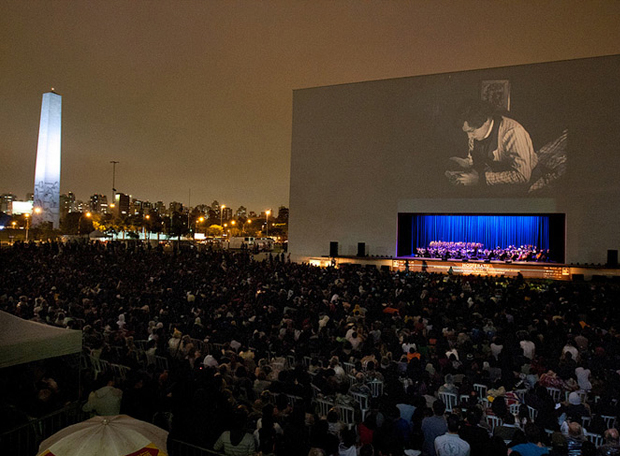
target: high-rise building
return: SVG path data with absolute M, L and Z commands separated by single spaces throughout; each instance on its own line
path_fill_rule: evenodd
M 51 223 L 54 228 L 59 228 L 60 202 L 61 148 L 61 121 L 62 97 L 53 91 L 43 94 L 39 132 L 35 173 L 34 194 L 34 209 L 41 209 L 33 214 L 33 224 L 37 225 L 44 222 Z
M 115 203 L 114 214 L 117 216 L 124 216 L 129 215 L 130 203 L 130 196 L 123 193 L 115 193 Z
M 75 203 L 76 199 L 74 194 L 70 191 L 68 194 L 64 194 L 60 195 L 60 200 L 59 198 L 60 206 L 60 217 L 64 219 L 68 213 L 75 212 Z
M 155 212 L 156 212 L 161 215 L 166 215 L 166 211 L 165 204 L 162 202 L 164 201 L 157 201 L 155 204 L 154 208 Z
M 183 204 L 179 202 L 174 202 L 169 203 L 169 207 L 170 213 L 176 212 L 181 213 L 183 212 Z
M 231 219 L 233 214 L 233 212 L 232 208 L 228 207 L 224 207 L 222 210 L 222 217 L 224 221 L 227 221 Z
M 136 198 L 130 198 L 130 202 L 129 213 L 132 215 L 137 215 L 141 214 L 143 210 L 143 206 L 144 202 L 143 201 Z
M 78 200 L 74 203 L 75 211 L 75 212 L 82 213 L 80 214 L 90 211 L 90 207 L 89 203 L 79 200 Z
M 102 214 L 107 214 L 108 210 L 107 196 L 102 194 L 95 194 L 90 197 L 90 210 L 95 213 Z
M 17 200 L 17 198 L 14 194 L 10 193 L 6 193 L 8 194 L 4 194 L 0 195 L 0 212 L 3 212 L 7 214 L 11 215 L 12 211 L 12 202 L 16 200 Z
M 280 206 L 278 212 L 277 221 L 281 223 L 288 223 L 289 214 L 289 210 L 288 208 L 284 206 Z
M 144 201 L 142 204 L 142 212 L 144 215 L 148 215 L 152 213 L 153 211 L 153 203 L 152 203 L 148 201 Z
M 235 217 L 238 218 L 247 218 L 247 211 L 246 207 L 242 206 L 240 206 L 235 213 Z

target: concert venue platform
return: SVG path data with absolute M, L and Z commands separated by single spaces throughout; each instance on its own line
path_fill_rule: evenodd
M 620 280 L 620 270 L 619 266 L 566 264 L 529 262 L 494 261 L 468 260 L 469 261 L 444 260 L 436 258 L 400 257 L 367 257 L 349 256 L 331 257 L 324 256 L 308 258 L 308 263 L 324 267 L 332 265 L 339 267 L 345 267 L 349 265 L 357 265 L 363 267 L 373 266 L 393 271 L 423 272 L 449 274 L 516 277 L 519 273 L 526 279 L 544 279 L 573 281 L 586 280 L 611 280 L 616 281 Z

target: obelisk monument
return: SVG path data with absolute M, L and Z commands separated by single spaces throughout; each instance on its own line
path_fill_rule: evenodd
M 59 227 L 59 207 L 61 163 L 61 121 L 62 97 L 53 91 L 43 94 L 41 112 L 35 172 L 33 225 L 39 225 L 50 221 L 54 229 Z

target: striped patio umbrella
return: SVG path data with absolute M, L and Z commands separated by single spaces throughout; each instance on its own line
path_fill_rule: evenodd
M 132 418 L 126 415 L 119 415 L 115 416 L 97 416 L 63 429 L 42 442 L 37 456 L 167 456 L 167 449 L 166 444 L 168 432 L 152 424 Z

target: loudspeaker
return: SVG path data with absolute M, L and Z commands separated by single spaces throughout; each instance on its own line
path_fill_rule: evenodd
M 332 257 L 337 257 L 338 255 L 338 242 L 334 241 L 333 240 L 330 244 L 329 256 Z
M 607 262 L 606 266 L 609 267 L 618 267 L 618 250 L 608 250 L 607 253 Z
M 365 247 L 365 243 L 363 242 L 359 242 L 357 248 L 357 256 L 360 257 L 364 257 L 366 256 Z

